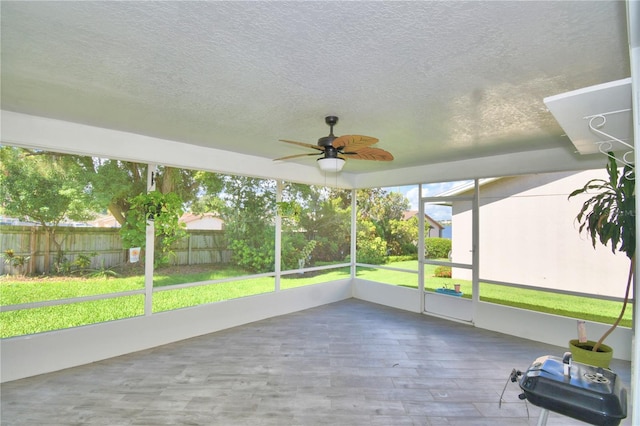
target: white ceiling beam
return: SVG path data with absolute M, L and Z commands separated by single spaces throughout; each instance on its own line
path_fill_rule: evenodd
M 345 172 L 337 174 L 321 172 L 313 161 L 310 166 L 287 162 L 276 162 L 263 158 L 136 134 L 1 110 L 2 135 L 2 144 L 73 154 L 91 156 L 143 163 L 153 163 L 176 167 L 209 171 L 213 172 L 282 180 L 310 184 L 351 188 L 353 184 L 353 175 Z

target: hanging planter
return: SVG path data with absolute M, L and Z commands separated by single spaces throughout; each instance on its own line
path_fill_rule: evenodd
M 162 214 L 163 211 L 166 211 L 166 205 L 160 202 L 159 203 L 150 202 L 144 205 L 145 216 L 147 220 L 153 221 L 157 217 Z
M 158 191 L 151 191 L 137 196 L 136 197 L 134 203 L 140 205 L 144 214 L 146 220 L 152 221 L 164 214 L 169 213 L 174 214 L 175 207 L 173 204 L 172 194 L 164 194 Z
M 178 195 L 174 193 L 163 194 L 158 191 L 150 191 L 150 192 L 137 195 L 130 200 L 130 208 L 125 222 L 120 231 L 123 243 L 127 247 L 140 247 L 143 251 L 146 246 L 148 224 L 153 221 L 154 229 L 155 252 L 154 265 L 167 264 L 172 253 L 171 246 L 185 235 L 185 224 L 179 221 L 183 213 L 182 201 Z

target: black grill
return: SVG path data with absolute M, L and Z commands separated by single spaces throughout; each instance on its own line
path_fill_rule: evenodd
M 612 371 L 601 368 L 574 362 L 551 356 L 544 356 L 535 360 L 521 379 L 519 384 L 527 400 L 537 406 L 590 424 L 603 426 L 618 425 L 627 415 L 627 395 L 626 390 Z

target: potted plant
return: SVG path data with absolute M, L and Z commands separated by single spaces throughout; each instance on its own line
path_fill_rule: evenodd
M 579 232 L 588 234 L 594 249 L 597 243 L 610 247 L 613 253 L 620 252 L 624 253 L 629 259 L 629 269 L 625 294 L 622 308 L 618 318 L 613 324 L 600 338 L 597 342 L 589 341 L 580 343 L 578 339 L 570 341 L 570 348 L 575 361 L 608 368 L 608 364 L 613 354 L 611 348 L 602 343 L 619 324 L 623 317 L 628 303 L 629 295 L 634 275 L 636 237 L 635 220 L 635 185 L 633 165 L 626 165 L 620 175 L 616 160 L 613 153 L 609 153 L 609 160 L 606 168 L 609 179 L 590 179 L 583 187 L 571 192 L 569 198 L 582 194 L 593 194 L 583 204 L 576 218 L 579 225 Z

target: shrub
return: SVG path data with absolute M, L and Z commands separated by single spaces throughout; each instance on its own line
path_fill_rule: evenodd
M 417 254 L 412 254 L 410 255 L 394 255 L 388 256 L 387 261 L 389 263 L 401 262 L 408 261 L 417 260 Z
M 434 271 L 434 275 L 435 277 L 444 278 L 451 278 L 452 276 L 452 271 L 451 267 L 445 266 L 437 266 Z
M 304 234 L 298 233 L 294 234 L 284 234 L 282 240 L 282 266 L 285 270 L 301 268 L 312 265 L 311 260 L 311 255 L 317 245 L 317 240 L 306 241 Z
M 374 224 L 370 221 L 362 221 L 358 223 L 359 229 L 357 233 L 357 245 L 356 250 L 357 258 L 357 262 L 376 265 L 385 263 L 387 254 L 387 245 L 386 241 L 376 234 L 376 229 Z
M 446 238 L 425 238 L 425 257 L 432 259 L 439 259 L 448 258 L 451 250 L 452 246 L 451 240 Z
M 4 263 L 16 269 L 20 275 L 24 274 L 26 265 L 30 258 L 30 256 L 16 255 L 13 249 L 8 249 L 1 255 L 5 259 Z
M 98 255 L 97 251 L 92 253 L 86 254 L 79 254 L 73 262 L 71 262 L 73 266 L 77 267 L 79 269 L 86 269 L 90 268 L 92 261 L 93 257 L 97 256 Z
M 357 249 L 357 262 L 362 263 L 377 265 L 386 263 L 386 254 L 387 250 L 386 242 L 379 237 L 374 238 L 369 240 L 359 241 L 359 246 Z
M 267 228 L 262 230 L 261 234 L 256 232 L 252 238 L 242 239 L 234 239 L 229 242 L 229 246 L 232 251 L 232 260 L 239 266 L 247 269 L 252 272 L 272 272 L 274 269 L 275 255 L 273 235 L 273 230 Z

